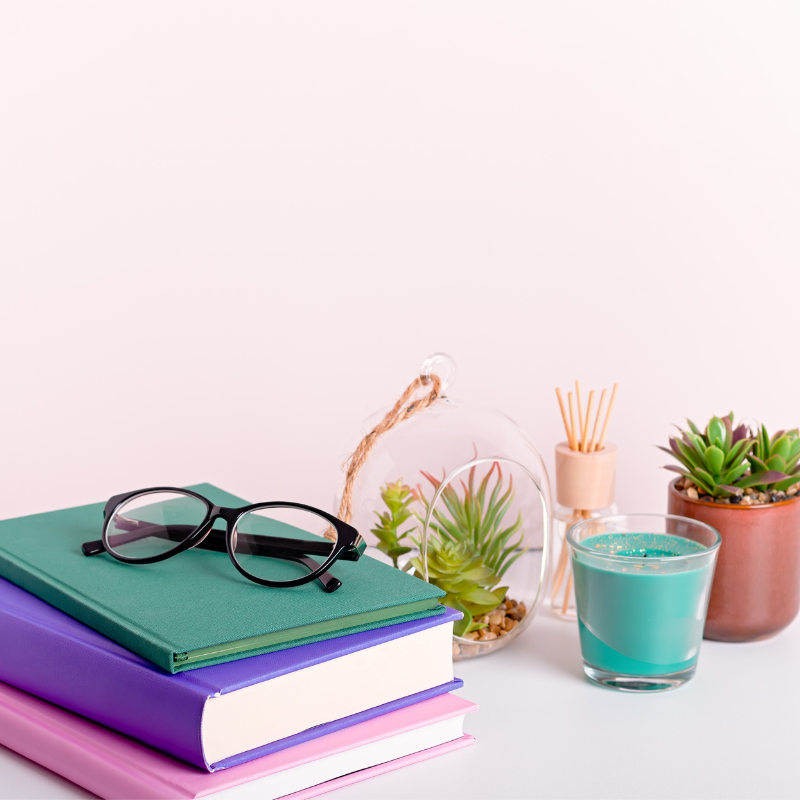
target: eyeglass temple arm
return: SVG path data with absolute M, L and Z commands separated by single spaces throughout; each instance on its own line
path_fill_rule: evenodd
M 309 557 L 299 552 L 293 552 L 272 547 L 263 547 L 251 540 L 266 537 L 261 537 L 244 534 L 237 534 L 237 539 L 257 548 L 248 555 L 256 555 L 274 557 L 286 560 L 290 560 L 303 565 L 311 572 L 319 569 L 320 564 Z M 210 550 L 217 552 L 227 552 L 225 533 L 218 530 L 212 530 L 209 534 L 197 547 Z M 322 585 L 323 589 L 330 593 L 341 587 L 342 582 L 330 573 L 326 571 L 316 578 Z M 292 540 L 299 542 L 303 540 Z M 327 553 L 330 554 L 330 547 Z
M 279 551 L 289 555 L 314 555 L 326 557 L 331 554 L 334 545 L 330 541 L 321 539 L 317 541 L 284 537 L 275 537 L 259 534 L 249 534 L 237 532 L 238 539 L 256 548 L 254 554 L 277 557 Z M 155 536 L 181 542 L 196 528 L 192 526 L 179 524 L 167 525 L 152 524 L 120 515 L 115 519 L 115 526 L 127 532 L 113 534 L 115 544 L 125 544 L 149 536 Z M 365 549 L 364 539 L 359 535 L 354 543 L 344 548 L 339 558 L 343 560 L 358 561 Z M 101 540 L 83 544 L 84 555 L 96 555 L 104 551 Z M 203 548 L 208 536 L 197 546 Z M 217 533 L 212 529 L 211 536 Z M 87 547 L 93 551 L 87 553 Z
M 291 560 L 304 565 L 311 573 L 321 566 L 305 554 L 330 555 L 332 543 L 320 543 L 322 549 L 314 542 L 296 539 L 277 539 L 281 543 L 280 547 L 257 540 L 277 538 L 246 534 L 237 534 L 238 539 L 254 548 L 251 554 Z M 153 536 L 174 541 L 181 541 L 196 528 L 192 526 L 180 525 L 165 526 L 153 525 L 142 529 L 113 535 L 115 545 L 121 545 Z M 212 530 L 196 547 L 217 552 L 228 552 L 223 531 Z M 342 585 L 341 581 L 327 571 L 316 577 L 326 592 L 333 592 Z M 85 556 L 93 556 L 106 552 L 102 539 L 82 544 L 82 551 Z M 302 547 L 305 543 L 312 547 Z M 343 552 L 342 558 L 347 558 Z

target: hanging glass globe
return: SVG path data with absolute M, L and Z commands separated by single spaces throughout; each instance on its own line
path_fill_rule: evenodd
M 527 435 L 507 415 L 496 409 L 477 407 L 451 397 L 449 391 L 455 381 L 456 367 L 451 357 L 437 352 L 423 363 L 420 376 L 424 385 L 439 377 L 438 397 L 428 406 L 381 433 L 352 483 L 352 523 L 370 543 L 369 554 L 438 585 L 448 593 L 441 602 L 464 612 L 464 619 L 455 624 L 453 655 L 457 660 L 491 652 L 513 641 L 531 622 L 543 598 L 550 551 L 550 487 L 543 461 Z M 385 409 L 365 421 L 365 431 L 372 431 L 385 419 Z

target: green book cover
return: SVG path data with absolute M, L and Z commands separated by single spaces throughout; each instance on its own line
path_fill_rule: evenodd
M 326 594 L 316 581 L 294 588 L 264 588 L 239 574 L 226 554 L 195 548 L 155 564 L 137 565 L 121 563 L 106 553 L 88 558 L 81 552 L 81 544 L 101 537 L 104 503 L 0 521 L 0 575 L 171 673 L 175 673 L 442 613 L 445 609 L 438 602 L 444 591 L 365 555 L 357 563 L 339 560 L 331 570 L 343 583 L 337 591 Z M 219 506 L 237 507 L 248 503 L 207 483 L 190 487 Z

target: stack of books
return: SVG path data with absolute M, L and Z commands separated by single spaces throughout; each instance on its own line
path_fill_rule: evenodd
M 365 555 L 357 562 L 338 561 L 334 570 L 343 586 L 327 595 L 314 583 L 288 589 L 267 589 L 238 576 L 225 554 L 193 549 L 161 563 L 131 566 L 105 556 L 85 558 L 80 544 L 99 537 L 103 503 L 0 522 L 0 742 L 102 797 L 131 798 L 199 797 L 258 778 L 260 796 L 305 798 L 471 744 L 475 739 L 463 733 L 463 719 L 478 707 L 450 693 L 463 685 L 452 673 L 452 623 L 461 616 L 440 604 L 441 590 Z M 219 506 L 242 506 L 246 502 L 210 485 L 191 487 Z

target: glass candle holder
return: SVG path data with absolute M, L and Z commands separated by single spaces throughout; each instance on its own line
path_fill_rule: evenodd
M 709 525 L 680 516 L 646 515 L 618 515 L 585 520 L 572 526 L 567 533 L 573 570 L 581 647 L 585 673 L 593 682 L 627 691 L 658 691 L 676 688 L 692 678 L 696 669 L 720 539 L 719 533 Z

